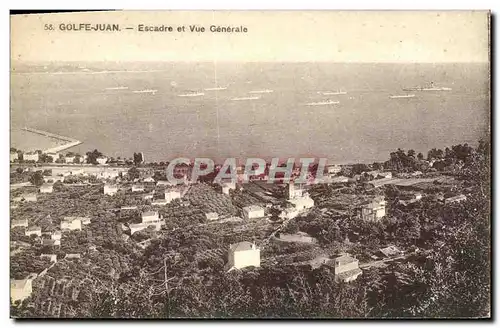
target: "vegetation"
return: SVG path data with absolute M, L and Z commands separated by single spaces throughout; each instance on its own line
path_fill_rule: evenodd
M 24 236 L 22 227 L 11 230 L 11 240 L 19 243 L 18 253 L 11 258 L 11 278 L 20 278 L 47 267 L 40 253 L 58 254 L 58 262 L 43 277 L 36 279 L 32 297 L 11 307 L 12 315 L 23 317 L 53 316 L 70 317 L 170 318 L 181 317 L 313 318 L 457 317 L 484 317 L 490 315 L 491 293 L 490 257 L 490 145 L 482 141 L 476 149 L 464 144 L 429 152 L 428 159 L 443 163 L 436 174 L 445 174 L 449 181 L 404 187 L 388 186 L 369 190 L 361 183 L 313 186 L 309 191 L 316 204 L 315 208 L 291 221 L 282 231 L 292 233 L 303 231 L 318 239 L 318 245 L 283 244 L 268 237 L 282 225 L 262 220 L 207 224 L 204 213 L 215 212 L 224 217 L 236 216 L 243 206 L 266 203 L 248 189 L 234 191 L 228 196 L 216 191 L 215 186 L 204 183 L 192 185 L 181 201 L 176 200 L 165 206 L 156 208 L 166 221 L 162 231 L 143 230 L 130 238 L 125 225 L 140 219 L 140 211 L 123 212 L 119 210 L 122 205 L 138 204 L 150 208 L 142 198 L 122 192 L 114 196 L 103 196 L 100 186 L 73 187 L 60 184 L 53 194 L 39 196 L 38 203 L 23 203 L 12 211 L 12 219 L 26 218 L 46 231 L 57 230 L 63 216 L 89 216 L 93 223 L 84 226 L 82 231 L 65 232 L 60 247 L 41 246 L 39 238 Z M 326 265 L 313 270 L 306 262 L 320 254 L 334 255 L 348 251 L 364 264 L 362 276 L 348 284 L 335 282 L 334 269 Z M 229 244 L 244 240 L 254 240 L 261 246 L 262 266 L 229 272 L 224 270 Z M 392 153 L 388 161 L 379 166 L 400 173 L 431 170 L 421 154 L 399 150 Z M 361 220 L 356 210 L 360 204 L 383 194 L 387 202 L 387 216 L 375 222 Z M 396 245 L 408 255 L 380 266 L 370 265 L 372 255 L 386 245 Z M 462 203 L 444 204 L 438 199 L 446 193 L 467 195 Z M 406 205 L 400 202 L 417 192 L 423 193 L 423 199 Z M 351 167 L 351 174 L 357 174 L 370 168 L 361 165 Z M 62 259 L 67 253 L 80 253 L 82 259 Z M 129 170 L 129 176 L 136 176 L 136 171 Z

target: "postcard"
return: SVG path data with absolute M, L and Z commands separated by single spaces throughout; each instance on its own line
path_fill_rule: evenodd
M 186 318 L 302 319 L 491 318 L 491 167 L 490 12 L 482 11 L 98 11 L 90 12 L 11 14 L 10 127 L 10 312 L 12 318 L 70 318 L 163 319 Z

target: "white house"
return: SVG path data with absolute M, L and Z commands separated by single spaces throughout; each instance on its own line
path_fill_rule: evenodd
M 340 165 L 332 165 L 327 167 L 327 173 L 330 175 L 335 175 L 341 172 L 342 169 Z
M 205 214 L 207 220 L 210 221 L 218 220 L 219 218 L 218 214 L 214 212 L 210 212 Z
M 108 159 L 107 157 L 101 156 L 102 157 L 98 157 L 96 160 L 98 164 L 103 165 L 107 163 Z
M 143 212 L 141 216 L 142 220 L 142 223 L 156 223 L 160 220 L 159 213 L 156 211 L 146 211 L 148 212 Z
M 62 237 L 62 232 L 60 231 L 54 231 L 53 233 L 52 231 L 51 238 L 53 240 L 60 240 Z
M 64 259 L 79 259 L 81 258 L 81 254 L 77 253 L 69 253 L 65 255 Z
M 25 231 L 25 235 L 27 236 L 36 235 L 40 237 L 41 237 L 42 233 L 41 228 L 36 226 L 33 227 L 29 228 L 28 227 Z
M 314 201 L 310 196 L 306 194 L 307 195 L 301 196 L 303 197 L 295 198 L 288 201 L 293 204 L 297 210 L 302 211 L 300 210 L 308 209 L 314 207 Z
M 236 183 L 232 182 L 226 182 L 222 184 L 222 192 L 227 195 L 229 195 L 230 191 L 231 190 L 235 190 L 236 188 Z
M 74 217 L 65 217 L 61 222 L 61 230 L 82 230 L 81 225 L 82 222 L 80 218 Z
M 304 191 L 301 185 L 296 186 L 294 182 L 293 181 L 288 184 L 288 188 L 287 195 L 289 200 L 296 198 L 299 198 L 303 196 Z
M 244 207 L 243 210 L 243 214 L 244 218 L 249 219 L 257 218 L 261 218 L 265 216 L 264 212 L 264 208 L 255 205 L 251 205 L 247 207 Z
M 144 192 L 144 185 L 137 184 L 139 185 L 133 185 L 131 189 L 132 192 Z
M 230 245 L 228 255 L 228 262 L 226 268 L 229 270 L 235 269 L 239 269 L 252 266 L 256 267 L 260 267 L 260 250 L 254 243 L 246 242 L 246 241 Z
M 53 191 L 53 186 L 52 184 L 44 183 L 41 187 L 40 185 L 40 190 L 39 188 L 40 193 L 52 193 Z
M 154 196 L 154 192 L 151 192 L 146 194 L 142 197 L 146 200 L 152 200 Z
M 342 255 L 342 256 L 335 258 L 334 261 L 335 279 L 336 281 L 349 282 L 357 279 L 362 273 L 361 269 L 359 269 L 359 260 L 356 259 L 347 255 Z
M 176 199 L 180 199 L 181 198 L 181 194 L 180 191 L 176 190 L 167 190 L 169 191 L 165 191 L 165 199 L 169 204 L 172 200 Z
M 59 154 L 55 153 L 46 153 L 47 157 L 46 158 L 46 162 L 51 163 L 55 162 L 55 160 L 59 158 Z
M 23 155 L 23 160 L 26 161 L 31 161 L 38 162 L 39 160 L 39 154 L 36 152 L 28 152 Z
M 361 216 L 363 219 L 372 221 L 377 220 L 384 217 L 386 214 L 386 202 L 383 197 L 379 197 L 379 198 L 374 199 L 371 203 L 363 205 L 361 208 Z
M 75 156 L 73 155 L 67 155 L 64 157 L 65 163 L 69 164 L 70 163 L 74 163 L 75 161 Z
M 11 222 L 11 226 L 12 228 L 19 227 L 28 227 L 28 219 L 18 219 L 16 220 L 12 220 Z
M 87 225 L 91 223 L 91 218 L 87 217 L 81 217 L 83 218 L 79 218 L 81 219 L 81 223 L 84 225 Z
M 335 176 L 330 179 L 330 183 L 347 183 L 349 180 L 349 178 L 344 176 Z
M 24 279 L 22 280 L 11 280 L 10 283 L 10 288 L 11 290 L 10 295 L 12 299 L 14 302 L 18 300 L 22 301 L 23 300 L 30 296 L 31 296 L 32 290 L 32 279 Z
M 118 186 L 109 184 L 105 184 L 104 187 L 104 194 L 107 195 L 114 195 L 116 194 L 118 190 Z
M 144 179 L 143 182 L 146 183 L 153 183 L 155 182 L 154 178 L 150 177 L 148 177 Z
M 19 156 L 17 152 L 10 152 L 10 162 L 13 162 L 19 159 Z
M 166 206 L 169 202 L 167 200 L 163 199 L 158 199 L 151 202 L 152 207 L 153 206 Z

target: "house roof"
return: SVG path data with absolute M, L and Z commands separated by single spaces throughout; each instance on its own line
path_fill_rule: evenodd
M 263 210 L 263 208 L 257 205 L 249 205 L 251 206 L 244 207 L 243 210 L 248 211 L 256 211 Z
M 358 261 L 358 260 L 348 255 L 342 255 L 342 256 L 335 258 L 335 263 L 338 263 L 338 265 L 344 265 Z
M 388 257 L 400 254 L 401 252 L 398 248 L 393 245 L 392 245 L 385 248 L 381 248 L 380 251 L 383 254 Z
M 237 251 L 242 251 L 251 250 L 253 245 L 254 245 L 253 243 L 245 241 L 234 244 L 231 244 L 230 247 L 230 251 L 236 252 Z
M 154 211 L 145 211 L 147 212 L 143 212 L 142 215 L 143 217 L 148 216 L 157 216 L 158 214 L 158 212 Z

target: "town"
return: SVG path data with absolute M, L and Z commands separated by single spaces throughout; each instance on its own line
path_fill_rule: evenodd
M 249 175 L 244 164 L 236 167 L 236 179 L 216 179 L 224 165 L 215 165 L 214 170 L 200 176 L 193 161 L 170 166 L 176 181 L 168 178 L 169 162 L 148 163 L 143 153 L 134 153 L 132 158 L 111 158 L 96 150 L 85 153 L 10 150 L 11 169 L 11 311 L 15 317 L 152 317 L 268 317 L 321 316 L 340 317 L 427 316 L 438 313 L 471 293 L 478 293 L 470 304 L 471 314 L 484 304 L 489 278 L 480 270 L 489 268 L 488 242 L 489 228 L 489 143 L 481 141 L 475 148 L 466 144 L 431 150 L 426 154 L 399 150 L 389 154 L 387 162 L 364 164 L 310 164 L 306 179 L 300 179 L 302 164 L 294 164 L 290 178 L 278 171 L 274 183 L 268 183 L 272 164 L 267 162 L 262 170 Z

